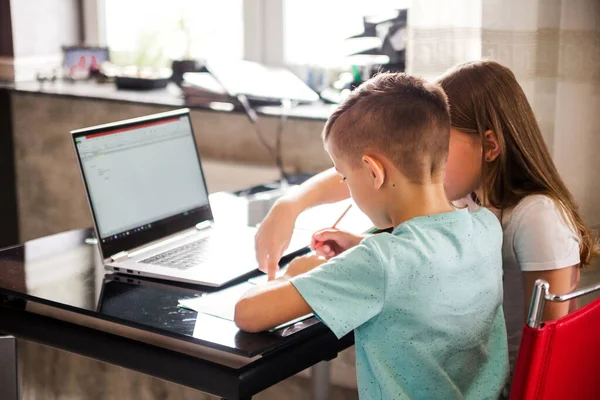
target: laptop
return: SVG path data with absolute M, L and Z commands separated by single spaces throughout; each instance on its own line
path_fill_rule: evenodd
M 255 101 L 278 104 L 283 100 L 289 100 L 304 103 L 312 103 L 319 100 L 319 95 L 308 86 L 299 78 L 290 71 L 284 68 L 265 66 L 255 62 L 244 60 L 212 60 L 206 63 L 206 67 L 230 96 L 238 98 L 241 94 L 245 96 L 251 101 Z
M 246 226 L 227 227 L 214 220 L 202 167 L 194 136 L 188 108 L 77 130 L 71 132 L 92 215 L 101 254 L 107 269 L 123 274 L 219 287 L 256 269 L 254 244 L 255 228 Z M 286 251 L 284 256 L 306 248 L 309 238 L 299 234 Z

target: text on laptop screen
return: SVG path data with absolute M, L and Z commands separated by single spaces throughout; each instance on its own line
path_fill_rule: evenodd
M 95 211 L 98 230 L 102 239 L 166 218 L 208 205 L 208 198 L 188 116 L 180 116 L 169 119 L 150 122 L 106 132 L 77 137 L 76 143 L 89 192 L 90 200 Z

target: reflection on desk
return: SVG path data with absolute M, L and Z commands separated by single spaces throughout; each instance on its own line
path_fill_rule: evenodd
M 129 277 L 107 274 L 95 246 L 84 243 L 92 234 L 91 230 L 76 230 L 32 241 L 23 246 L 19 246 L 0 252 L 0 294 L 27 300 L 27 311 L 45 314 L 52 311 L 54 318 L 63 319 L 57 314 L 60 310 L 65 315 L 91 318 L 97 326 L 101 321 L 135 329 L 150 336 L 154 334 L 240 356 L 250 358 L 262 355 L 281 346 L 286 346 L 314 333 L 328 331 L 323 324 L 317 323 L 291 336 L 283 336 L 283 330 L 271 333 L 252 334 L 239 331 L 233 322 L 206 315 L 199 315 L 195 312 L 178 307 L 179 299 L 201 294 L 212 289 L 199 286 L 170 283 L 163 281 L 139 278 L 134 280 Z

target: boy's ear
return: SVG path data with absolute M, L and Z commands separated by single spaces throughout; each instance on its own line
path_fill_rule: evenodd
M 363 155 L 362 160 L 366 168 L 368 168 L 373 181 L 373 185 L 375 189 L 379 189 L 385 181 L 385 170 L 383 164 L 377 159 L 371 156 L 367 155 Z
M 483 157 L 486 162 L 493 162 L 499 156 L 500 152 L 500 147 L 498 139 L 496 133 L 491 130 L 487 130 L 484 134 L 483 151 L 484 152 Z

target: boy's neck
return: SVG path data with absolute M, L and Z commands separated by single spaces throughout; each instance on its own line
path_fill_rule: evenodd
M 443 183 L 438 183 L 416 184 L 409 183 L 393 188 L 389 188 L 388 195 L 388 204 L 387 211 L 390 219 L 394 227 L 402 223 L 415 217 L 455 211 L 445 194 Z

